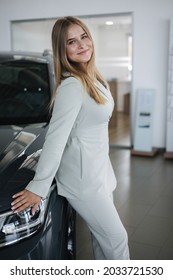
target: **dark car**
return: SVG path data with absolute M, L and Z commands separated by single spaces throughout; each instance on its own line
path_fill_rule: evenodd
M 43 54 L 7 52 L 0 53 L 0 259 L 35 259 L 75 259 L 75 212 L 70 206 L 65 198 L 57 195 L 57 190 L 55 181 L 53 181 L 48 197 L 42 200 L 36 213 L 32 216 L 30 208 L 16 214 L 11 211 L 12 196 L 17 192 L 24 189 L 28 183 L 33 178 L 37 164 L 42 148 L 51 115 L 49 104 L 54 85 L 54 76 L 52 54 L 46 50 Z

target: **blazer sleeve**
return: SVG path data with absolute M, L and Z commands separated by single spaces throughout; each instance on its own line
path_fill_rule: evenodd
M 52 182 L 59 167 L 63 153 L 65 147 L 72 128 L 74 124 L 82 105 L 83 101 L 83 88 L 81 82 L 75 78 L 69 77 L 60 85 L 58 89 L 54 106 L 52 116 L 46 136 L 41 155 L 37 166 L 35 175 L 32 181 L 27 185 L 26 189 L 37 194 L 42 197 L 46 197 L 49 191 Z

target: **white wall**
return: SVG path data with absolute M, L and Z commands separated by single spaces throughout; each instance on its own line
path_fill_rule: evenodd
M 52 18 L 67 15 L 77 15 L 102 14 L 116 13 L 133 12 L 134 17 L 133 36 L 133 78 L 132 101 L 132 118 L 134 121 L 135 109 L 136 90 L 139 88 L 154 88 L 156 91 L 155 101 L 154 120 L 153 125 L 154 129 L 153 138 L 153 146 L 158 147 L 165 147 L 166 104 L 167 79 L 168 59 L 169 18 L 173 18 L 173 0 L 109 0 L 105 1 L 95 0 L 96 1 L 90 0 L 86 1 L 76 0 L 71 1 L 67 0 L 48 0 L 50 1 L 42 0 L 0 0 L 0 50 L 10 50 L 11 46 L 10 20 L 32 19 L 41 18 Z
M 50 19 L 52 20 L 42 20 L 38 21 L 38 20 L 17 22 L 13 22 L 11 26 L 12 42 L 12 49 L 16 51 L 28 51 L 41 52 L 45 49 L 51 49 L 51 33 L 55 20 Z
M 100 26 L 98 29 L 97 52 L 96 59 L 97 65 L 101 72 L 107 80 L 115 79 L 122 80 L 127 80 L 129 77 L 128 64 L 129 66 L 128 47 L 128 36 L 131 32 L 131 25 L 127 25 L 120 29 L 115 26 L 108 26 L 104 25 L 106 26 Z

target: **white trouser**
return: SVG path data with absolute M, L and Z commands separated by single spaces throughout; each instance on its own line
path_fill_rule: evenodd
M 86 222 L 91 232 L 92 238 L 92 242 L 94 254 L 95 259 L 100 260 L 118 260 L 129 259 L 128 237 L 125 229 L 120 219 L 116 209 L 114 205 L 113 200 L 111 196 L 106 196 L 101 194 L 97 194 L 97 198 L 93 197 L 79 200 L 66 198 L 71 205 L 76 211 Z

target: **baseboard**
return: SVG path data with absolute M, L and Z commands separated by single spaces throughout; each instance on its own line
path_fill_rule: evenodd
M 164 154 L 164 158 L 167 159 L 173 159 L 173 152 L 165 152 Z
M 158 148 L 153 148 L 152 151 L 148 151 L 150 152 L 146 151 L 134 150 L 133 148 L 131 151 L 131 155 L 135 156 L 139 156 L 152 157 L 156 156 L 160 151 Z

